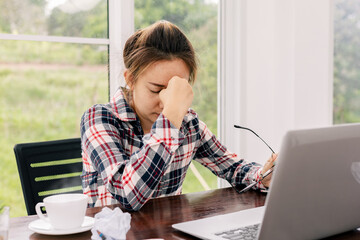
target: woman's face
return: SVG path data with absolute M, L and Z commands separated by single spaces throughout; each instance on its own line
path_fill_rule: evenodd
M 169 81 L 172 77 L 177 76 L 182 78 L 189 79 L 190 74 L 189 69 L 183 60 L 179 59 L 172 60 L 165 60 L 156 62 L 152 64 L 141 74 L 139 76 L 136 82 L 132 85 L 128 83 L 132 92 L 132 102 L 131 104 L 140 120 L 144 133 L 150 132 L 151 127 L 162 111 L 163 107 L 159 97 L 159 92 L 167 87 Z M 125 79 L 128 75 L 125 71 Z

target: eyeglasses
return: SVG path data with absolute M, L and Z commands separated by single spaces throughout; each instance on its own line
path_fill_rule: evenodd
M 259 135 L 252 130 L 248 128 L 237 125 L 234 125 L 235 128 L 238 128 L 247 130 L 251 132 L 264 142 L 266 145 L 272 152 L 273 153 L 275 154 L 274 150 L 262 139 Z
M 273 170 L 273 169 L 275 165 L 274 164 L 271 168 L 262 175 L 261 174 L 261 179 L 252 183 L 246 187 L 241 190 L 239 190 L 234 186 L 231 183 L 231 185 L 238 193 L 242 193 L 247 191 L 257 184 L 265 178 L 274 171 Z M 274 150 L 255 132 L 252 130 L 248 128 L 237 125 L 234 125 L 235 129 L 236 128 L 247 130 L 251 132 L 261 140 L 265 143 L 266 146 L 270 149 L 273 154 L 275 154 Z

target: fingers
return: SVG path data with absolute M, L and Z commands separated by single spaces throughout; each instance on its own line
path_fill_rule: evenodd
M 261 172 L 261 176 L 262 180 L 261 181 L 265 187 L 269 187 L 270 185 L 272 175 L 272 171 L 269 175 L 262 177 L 267 171 L 275 166 L 275 162 L 278 156 L 278 154 L 273 153 L 269 159 L 268 159 L 263 168 Z
M 268 160 L 271 165 L 274 166 L 275 164 L 275 162 L 278 156 L 278 155 L 279 154 L 273 153 L 272 154 L 269 160 Z
M 263 174 L 267 171 L 274 166 L 274 163 L 277 158 L 277 154 L 275 154 L 273 153 L 269 159 L 268 159 L 263 168 L 262 173 Z

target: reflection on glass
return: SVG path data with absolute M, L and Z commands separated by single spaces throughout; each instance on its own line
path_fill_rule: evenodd
M 1 188 L 0 193 L 0 199 L 11 206 L 13 216 L 25 216 L 26 212 L 23 200 L 19 195 L 22 191 L 20 186 L 14 154 L 12 149 L 16 143 L 51 140 L 76 137 L 80 136 L 79 122 L 83 113 L 87 108 L 96 103 L 108 103 L 107 46 L 102 46 L 20 41 L 0 40 L 0 127 L 1 131 L 0 144 L 0 169 L 7 169 L 0 181 Z
M 10 1 L 0 1 L 0 33 L 22 34 L 41 35 L 67 36 L 76 37 L 107 38 L 107 1 L 101 0 L 51 0 L 43 1 L 21 0 L 12 0 Z
M 135 0 L 135 28 L 137 29 L 145 27 L 161 19 L 167 20 L 179 26 L 184 32 L 192 43 L 199 59 L 199 72 L 194 87 L 194 99 L 192 107 L 199 115 L 200 119 L 204 121 L 213 133 L 217 134 L 217 16 L 218 0 L 199 0 L 195 1 L 187 0 L 161 1 L 145 0 Z M 204 190 L 190 170 L 188 171 L 183 187 L 183 193 L 189 192 L 202 191 Z M 195 161 L 195 165 L 208 184 L 212 188 L 217 188 L 217 178 L 209 171 Z
M 334 110 L 333 115 L 334 123 L 341 123 L 360 122 L 360 43 L 360 1 L 356 0 L 335 0 L 334 21 Z

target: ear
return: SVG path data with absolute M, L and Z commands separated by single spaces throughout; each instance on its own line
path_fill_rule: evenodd
M 127 85 L 128 86 L 129 86 L 131 90 L 134 86 L 134 83 L 132 74 L 130 73 L 128 69 L 127 68 L 124 72 L 124 78 Z

